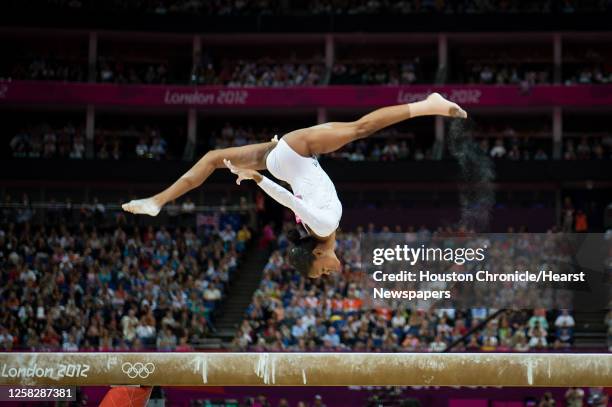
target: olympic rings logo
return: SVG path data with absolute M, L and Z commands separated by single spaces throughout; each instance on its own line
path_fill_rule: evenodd
M 150 375 L 155 371 L 155 365 L 149 362 L 145 364 L 138 362 L 133 364 L 129 362 L 124 362 L 121 367 L 124 374 L 133 379 L 137 377 L 146 378 Z

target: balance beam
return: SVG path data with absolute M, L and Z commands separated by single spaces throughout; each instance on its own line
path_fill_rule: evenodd
M 375 386 L 393 385 L 412 386 L 541 386 L 558 387 L 581 386 L 612 386 L 612 354 L 500 353 L 295 353 L 0 353 L 0 385 L 53 385 L 58 386 L 115 385 L 168 386 L 247 386 L 268 385 L 291 386 L 346 386 L 350 385 Z

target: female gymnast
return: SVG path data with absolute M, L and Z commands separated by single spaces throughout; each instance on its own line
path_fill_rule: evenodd
M 335 236 L 343 210 L 333 183 L 318 163 L 316 156 L 336 151 L 349 143 L 366 137 L 384 128 L 404 120 L 420 116 L 439 115 L 466 119 L 467 113 L 456 104 L 445 99 L 436 92 L 421 101 L 382 108 L 368 114 L 353 122 L 331 122 L 293 131 L 284 135 L 279 141 L 275 138 L 269 142 L 209 151 L 188 171 L 167 189 L 150 198 L 134 200 L 122 205 L 124 210 L 136 214 L 145 214 L 156 216 L 164 205 L 200 185 L 218 168 L 227 168 L 237 176 L 237 185 L 243 180 L 253 180 L 271 197 L 294 212 L 297 221 L 307 233 L 301 238 L 295 232 L 291 238 L 295 245 L 289 252 L 289 261 L 300 273 L 311 278 L 315 278 L 340 270 L 340 262 L 335 253 Z M 257 170 L 268 170 L 273 176 L 288 183 L 293 193 L 262 175 Z

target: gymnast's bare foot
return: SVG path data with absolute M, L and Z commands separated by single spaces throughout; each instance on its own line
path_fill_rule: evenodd
M 432 93 L 426 98 L 427 102 L 431 104 L 432 110 L 434 110 L 437 114 L 450 117 L 457 118 L 467 118 L 467 112 L 465 111 L 455 103 L 449 101 L 443 97 L 438 93 Z
M 163 206 L 156 202 L 155 198 L 151 197 L 145 199 L 133 200 L 129 202 L 122 205 L 123 210 L 135 214 L 144 214 L 152 216 L 157 216 Z

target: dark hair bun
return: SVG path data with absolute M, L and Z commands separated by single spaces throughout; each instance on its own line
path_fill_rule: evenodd
M 301 274 L 305 277 L 308 277 L 312 264 L 315 259 L 313 251 L 319 242 L 312 236 L 301 237 L 298 229 L 293 229 L 287 232 L 287 237 L 289 241 L 293 242 L 293 247 L 290 248 L 287 253 L 289 263 Z

